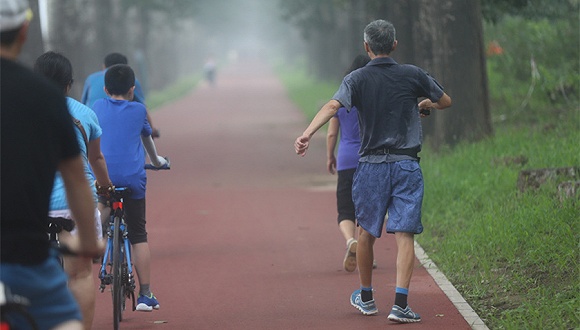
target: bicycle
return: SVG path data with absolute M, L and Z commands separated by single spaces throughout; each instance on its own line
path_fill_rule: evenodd
M 49 241 L 52 247 L 58 251 L 65 254 L 71 254 L 71 251 L 65 246 L 61 246 L 58 238 L 58 234 L 65 230 L 69 232 L 73 230 L 75 226 L 75 222 L 71 219 L 60 217 L 54 217 L 48 216 L 48 226 L 47 230 L 49 237 Z M 62 258 L 59 254 L 59 262 L 62 268 L 64 267 Z
M 116 187 L 111 194 L 111 200 L 110 204 L 112 209 L 107 228 L 107 241 L 105 251 L 99 272 L 99 276 L 101 283 L 99 289 L 103 293 L 107 285 L 112 285 L 113 319 L 114 330 L 119 329 L 119 324 L 122 320 L 122 314 L 126 307 L 126 300 L 130 298 L 132 305 L 132 311 L 136 311 L 135 298 L 135 281 L 133 273 L 133 265 L 131 257 L 131 246 L 128 237 L 128 232 L 123 205 L 124 199 L 131 194 L 130 188 L 122 187 Z M 156 170 L 170 170 L 170 164 L 168 159 L 167 164 L 161 167 L 156 167 L 150 164 L 145 164 L 145 169 Z
M 35 319 L 27 310 L 30 305 L 29 299 L 23 296 L 14 294 L 11 291 L 4 283 L 0 281 L 0 330 L 6 330 L 15 329 L 10 321 L 9 316 L 19 314 L 24 318 L 32 330 L 37 330 L 39 328 Z M 63 255 L 80 256 L 77 252 L 72 251 L 68 246 L 60 243 L 58 236 L 63 230 L 70 232 L 75 228 L 75 222 L 71 219 L 60 217 L 48 217 L 47 231 L 51 247 L 58 253 L 58 261 L 63 268 Z
M 11 294 L 10 288 L 6 287 L 0 280 L 0 329 L 5 330 L 14 329 L 10 321 L 8 316 L 14 314 L 19 314 L 27 321 L 32 330 L 39 330 L 38 325 L 33 317 L 26 309 L 30 304 L 29 300 L 22 296 Z

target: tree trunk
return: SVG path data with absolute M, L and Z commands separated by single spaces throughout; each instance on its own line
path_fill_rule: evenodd
M 392 56 L 397 62 L 414 64 L 426 70 L 444 86 L 446 93 L 450 95 L 453 101 L 453 107 L 442 112 L 436 111 L 423 120 L 425 142 L 437 150 L 441 145 L 453 145 L 463 140 L 474 141 L 492 134 L 492 130 L 483 39 L 483 33 L 480 0 L 396 0 L 389 2 L 374 1 L 374 8 L 368 11 L 378 15 L 369 20 L 380 18 L 391 21 L 396 28 L 398 45 Z
M 443 112 L 436 112 L 423 121 L 427 142 L 436 149 L 443 145 L 454 145 L 462 140 L 475 141 L 492 134 L 492 130 L 484 49 L 482 20 L 480 2 L 476 0 L 457 0 L 453 1 L 443 0 L 419 0 L 419 8 L 418 19 L 414 29 L 415 40 L 414 47 L 417 64 L 431 73 L 445 88 L 446 93 L 450 95 L 453 101 L 453 107 Z
M 44 45 L 42 37 L 41 27 L 40 22 L 39 7 L 38 0 L 30 0 L 30 7 L 33 13 L 33 18 L 30 24 L 26 41 L 19 57 L 20 62 L 27 66 L 32 67 L 36 59 L 39 56 L 44 53 Z

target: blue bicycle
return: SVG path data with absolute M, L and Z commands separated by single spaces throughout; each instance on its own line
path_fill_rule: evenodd
M 111 193 L 110 205 L 112 209 L 110 218 L 107 228 L 107 241 L 105 251 L 99 272 L 100 283 L 100 291 L 103 293 L 107 285 L 112 285 L 113 317 L 114 330 L 119 330 L 119 324 L 122 320 L 122 314 L 126 307 L 126 300 L 130 298 L 132 305 L 132 311 L 136 311 L 135 298 L 135 282 L 133 270 L 133 265 L 131 257 L 131 246 L 128 237 L 128 232 L 123 205 L 124 199 L 131 195 L 130 189 L 123 187 L 115 187 L 115 191 Z M 167 164 L 159 168 L 149 164 L 144 165 L 146 169 L 155 170 L 166 170 L 170 169 L 170 164 L 168 160 Z
M 126 299 L 131 299 L 132 303 L 132 310 L 135 310 L 135 295 L 134 297 L 135 284 L 131 254 L 130 243 L 128 239 L 128 233 L 123 206 L 124 198 L 128 197 L 131 192 L 128 188 L 121 187 L 117 187 L 111 195 L 111 202 L 112 212 L 107 229 L 107 240 L 105 252 L 99 273 L 99 277 L 101 281 L 100 287 L 100 291 L 104 292 L 106 285 L 112 285 L 113 317 L 114 329 L 117 330 L 122 319 L 122 313 L 125 309 L 126 305 Z

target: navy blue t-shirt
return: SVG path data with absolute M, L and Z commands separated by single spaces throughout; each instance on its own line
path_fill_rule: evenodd
M 413 65 L 399 64 L 389 57 L 380 57 L 372 60 L 364 67 L 352 72 L 344 78 L 342 83 L 333 98 L 349 109 L 354 106 L 358 109 L 361 138 L 361 148 L 359 152 L 361 156 L 371 150 L 380 148 L 403 149 L 416 148 L 420 150 L 422 142 L 422 129 L 418 106 L 418 98 L 424 97 L 436 102 L 443 96 L 443 88 L 427 72 Z M 401 155 L 392 155 L 391 161 L 403 159 L 412 159 L 412 157 Z M 365 161 L 364 156 L 360 161 Z

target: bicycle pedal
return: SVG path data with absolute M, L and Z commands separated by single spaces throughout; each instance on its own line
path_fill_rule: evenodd
M 101 279 L 101 284 L 102 286 L 107 285 L 113 284 L 112 283 L 112 276 L 110 275 L 105 275 L 105 277 Z

